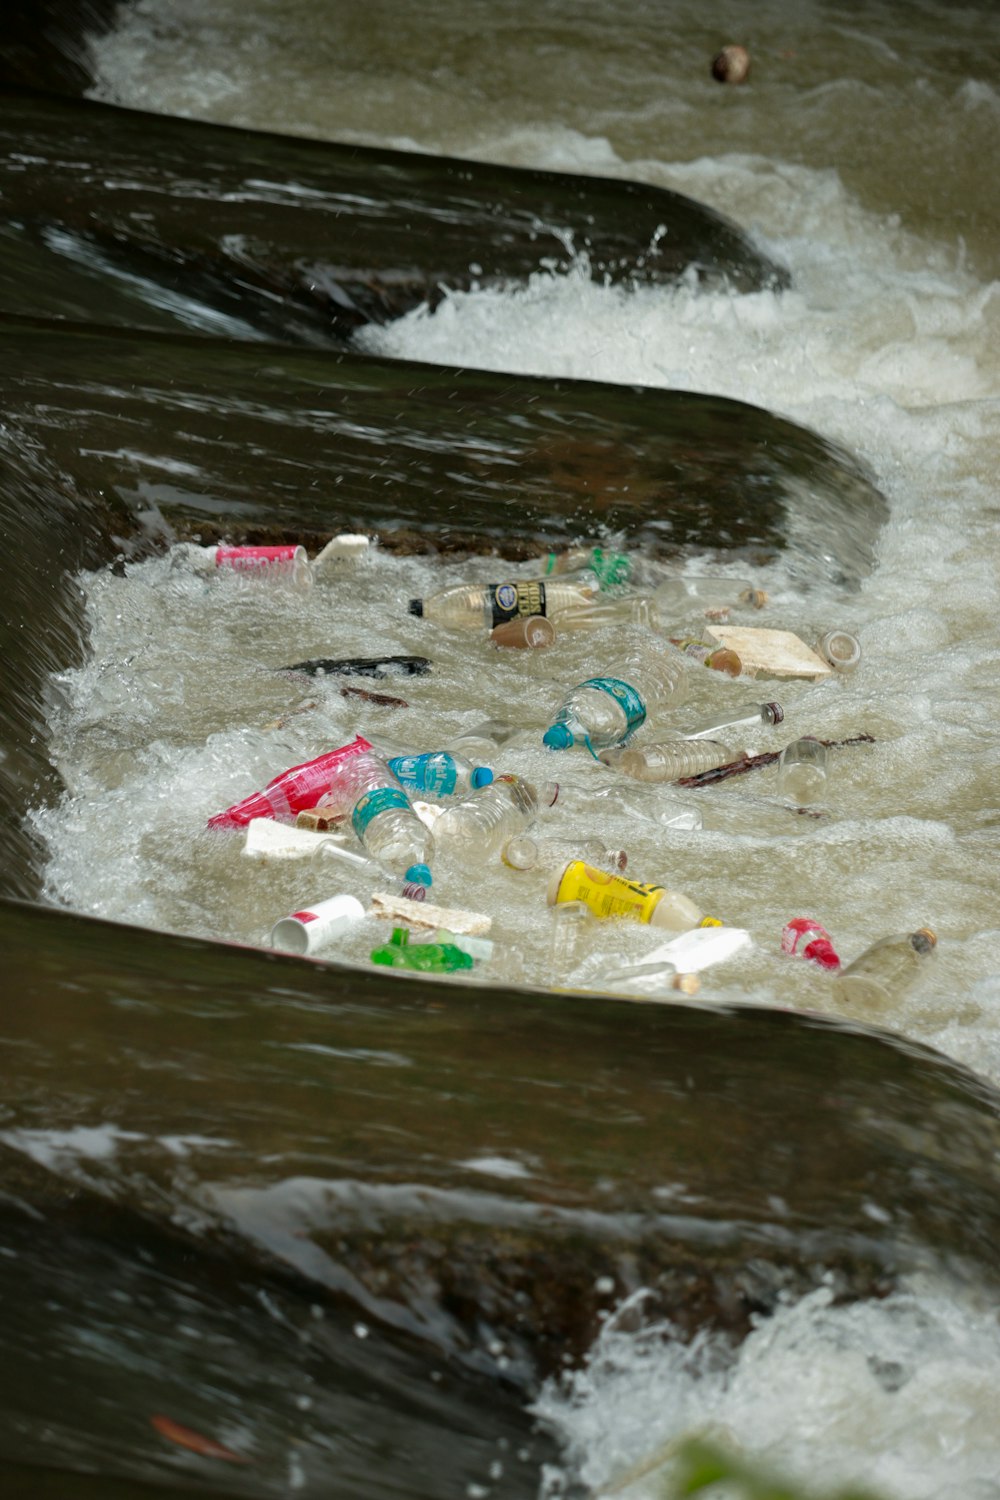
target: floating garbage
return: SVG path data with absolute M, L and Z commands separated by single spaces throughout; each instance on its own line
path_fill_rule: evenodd
M 696 638 L 678 637 L 670 637 L 671 643 L 686 655 L 697 661 L 706 668 L 719 671 L 733 677 L 742 675 L 742 663 L 738 654 L 729 647 L 710 644 Z
M 714 624 L 706 628 L 706 633 L 721 644 L 733 649 L 740 658 L 744 674 L 752 676 L 760 674 L 782 677 L 804 677 L 818 679 L 829 676 L 834 669 L 793 632 L 782 630 Z
M 311 676 L 342 675 L 358 675 L 381 679 L 393 672 L 398 672 L 410 675 L 425 675 L 430 671 L 431 663 L 429 658 L 417 655 L 389 655 L 376 657 L 313 658 L 278 669 L 289 672 L 298 672 Z
M 825 633 L 817 642 L 816 651 L 830 666 L 840 673 L 850 673 L 858 666 L 862 655 L 860 643 L 855 636 L 844 630 L 832 630 Z
M 271 946 L 287 952 L 303 955 L 310 954 L 331 942 L 364 917 L 364 906 L 355 896 L 342 893 L 280 919 L 271 930 Z
M 827 787 L 827 747 L 816 736 L 805 736 L 785 747 L 780 754 L 778 764 L 778 786 L 779 796 L 800 807 L 816 806 L 823 802 Z
M 330 789 L 341 766 L 350 758 L 374 748 L 368 740 L 358 733 L 353 741 L 302 764 L 282 772 L 268 783 L 264 790 L 253 794 L 208 820 L 208 827 L 214 829 L 243 828 L 254 818 L 260 817 L 292 820 L 299 812 L 315 806 Z
M 534 818 L 538 804 L 538 794 L 535 785 L 514 774 L 504 774 L 458 801 L 450 804 L 434 825 L 434 836 L 443 851 L 464 862 L 484 863 L 498 853 L 511 836 L 525 828 Z
M 521 649 L 534 649 L 549 647 L 555 640 L 555 629 L 551 621 L 544 615 L 526 615 L 497 626 L 490 632 L 490 637 L 495 645 L 506 648 Z
M 540 831 L 515 835 L 501 849 L 501 860 L 508 868 L 525 871 L 541 868 L 562 867 L 574 859 L 582 859 L 595 866 L 615 872 L 622 872 L 628 864 L 628 854 L 622 849 L 607 849 L 598 838 L 553 836 Z
M 327 831 L 322 831 L 281 823 L 269 818 L 253 818 L 246 827 L 246 837 L 243 849 L 244 855 L 264 863 L 275 860 L 283 861 L 314 858 L 323 845 L 335 842 L 337 836 Z
M 371 749 L 341 763 L 337 770 L 334 788 L 350 812 L 351 826 L 368 853 L 411 882 L 424 885 L 432 884 L 430 865 L 433 857 L 434 835 L 413 811 L 406 791 L 384 761 Z
M 411 943 L 409 930 L 405 927 L 394 928 L 390 941 L 373 949 L 370 954 L 371 961 L 376 964 L 424 972 L 440 973 L 473 968 L 474 958 L 455 943 L 426 941 Z
M 823 926 L 811 917 L 797 917 L 788 922 L 782 932 L 781 949 L 784 954 L 802 957 L 827 970 L 839 970 L 840 959 L 834 948 L 829 934 Z
M 673 782 L 684 776 L 690 776 L 731 762 L 738 752 L 719 742 L 707 739 L 686 740 L 677 739 L 620 748 L 601 752 L 599 759 L 612 766 L 621 773 L 639 781 L 652 783 Z
M 309 587 L 314 582 L 305 548 L 300 545 L 254 546 L 231 546 L 221 544 L 204 549 L 205 563 L 213 563 L 218 568 L 231 570 L 236 572 L 286 580 L 300 587 Z
M 404 786 L 434 798 L 445 798 L 479 789 L 490 784 L 494 779 L 494 772 L 489 766 L 474 764 L 461 755 L 445 751 L 436 751 L 407 756 L 394 756 L 387 761 L 389 769 Z
M 486 914 L 454 908 L 443 907 L 427 902 L 421 902 L 380 890 L 371 896 L 371 915 L 405 922 L 420 928 L 444 928 L 453 933 L 470 936 L 485 936 L 492 928 L 492 918 Z
M 602 814 L 627 817 L 640 822 L 683 831 L 698 831 L 704 824 L 700 808 L 686 804 L 657 790 L 650 784 L 610 781 L 601 783 L 583 784 L 561 781 L 543 783 L 539 797 L 538 817 L 545 820 L 566 814 Z
M 585 607 L 598 591 L 596 581 L 589 584 L 566 581 L 547 582 L 543 579 L 510 581 L 484 585 L 454 585 L 425 598 L 410 599 L 408 608 L 411 614 L 453 629 L 490 631 L 510 621 L 527 616 L 544 616 L 555 618 L 575 607 Z
M 552 875 L 547 892 L 547 901 L 550 906 L 566 902 L 582 902 L 598 919 L 619 918 L 680 931 L 706 923 L 714 924 L 716 919 L 708 917 L 685 895 L 661 886 L 624 878 L 576 859 Z
M 645 640 L 634 641 L 619 662 L 608 663 L 608 673 L 586 679 L 568 691 L 557 706 L 542 742 L 550 749 L 559 750 L 583 744 L 596 759 L 596 749 L 622 743 L 644 723 L 648 714 L 670 703 L 680 703 L 686 695 L 687 681 L 683 657 L 672 646 L 654 650 Z
M 917 981 L 926 963 L 933 957 L 937 944 L 937 936 L 931 928 L 923 927 L 914 932 L 890 935 L 877 940 L 859 956 L 835 975 L 833 982 L 838 1001 L 855 1010 L 861 1019 L 871 1015 L 881 1015 L 895 1005 Z

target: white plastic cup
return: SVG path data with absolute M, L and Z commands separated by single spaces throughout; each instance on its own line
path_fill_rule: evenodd
M 364 916 L 364 907 L 356 897 L 343 893 L 280 919 L 272 929 L 270 939 L 272 948 L 300 955 L 310 954 L 331 941 Z

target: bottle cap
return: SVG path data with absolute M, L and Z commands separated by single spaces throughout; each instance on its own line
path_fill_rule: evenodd
M 933 930 L 924 926 L 911 935 L 911 944 L 917 952 L 924 953 L 930 952 L 936 947 L 938 939 Z
M 425 886 L 432 886 L 432 875 L 429 867 L 423 863 L 418 863 L 411 866 L 406 870 L 404 879 L 409 882 Z
M 424 602 L 422 598 L 416 598 L 410 600 L 408 604 L 408 612 L 415 616 L 422 617 L 424 613 Z
M 543 744 L 547 747 L 553 749 L 563 749 L 571 747 L 573 743 L 573 735 L 568 725 L 562 720 L 548 727 L 543 736 Z
M 806 944 L 802 950 L 802 955 L 819 966 L 825 969 L 835 970 L 840 968 L 841 962 L 839 957 L 828 938 L 818 937 Z
M 486 766 L 478 766 L 473 769 L 470 778 L 470 784 L 475 790 L 490 784 L 494 781 L 494 773 L 492 769 Z
M 763 715 L 773 726 L 784 722 L 784 711 L 780 704 L 776 702 L 768 702 L 762 705 L 762 709 L 765 711 Z

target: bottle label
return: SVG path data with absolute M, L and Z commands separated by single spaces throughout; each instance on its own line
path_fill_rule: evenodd
M 491 603 L 491 629 L 519 617 L 537 615 L 546 616 L 546 587 L 543 581 L 532 580 L 519 582 L 504 582 L 488 586 Z
M 623 738 L 630 735 L 644 723 L 646 716 L 646 707 L 638 692 L 628 682 L 607 676 L 585 680 L 580 686 L 606 692 L 616 700 L 625 714 L 627 727 Z
M 458 768 L 453 757 L 445 753 L 427 753 L 419 755 L 392 758 L 388 763 L 389 767 L 400 782 L 417 790 L 439 797 L 448 796 L 454 792 L 457 784 Z
M 410 803 L 403 788 L 383 787 L 364 793 L 355 806 L 352 815 L 352 824 L 355 834 L 363 841 L 365 832 L 372 821 L 382 813 L 391 810 L 400 808 L 409 809 Z
M 605 552 L 600 548 L 594 548 L 592 555 L 590 566 L 597 577 L 601 591 L 620 586 L 628 582 L 632 571 L 631 561 L 626 554 L 614 552 Z
M 620 917 L 648 923 L 664 891 L 662 886 L 629 880 L 581 861 L 575 861 L 568 865 L 559 884 L 553 905 L 576 901 L 582 902 L 599 918 Z

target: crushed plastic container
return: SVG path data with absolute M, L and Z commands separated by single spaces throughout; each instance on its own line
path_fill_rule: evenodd
M 703 827 L 701 808 L 688 805 L 649 784 L 620 780 L 584 784 L 561 781 L 543 783 L 539 789 L 538 817 L 545 821 L 568 814 L 587 814 L 625 817 L 681 831 L 697 831 Z

